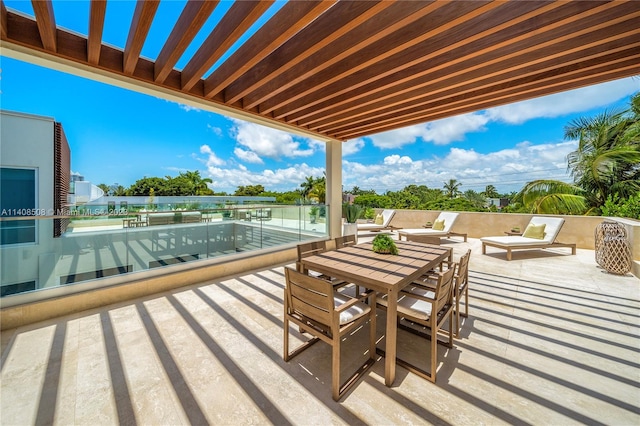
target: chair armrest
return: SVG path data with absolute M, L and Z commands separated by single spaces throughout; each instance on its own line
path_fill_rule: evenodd
M 352 306 L 358 303 L 362 303 L 361 302 L 359 299 L 353 298 L 352 299 L 336 308 L 334 312 L 338 313 L 350 308 Z
M 405 295 L 408 297 L 414 298 L 420 300 L 421 300 L 432 303 L 436 301 L 436 300 L 437 299 L 433 298 L 419 295 L 409 292 L 403 290 L 399 293 Z

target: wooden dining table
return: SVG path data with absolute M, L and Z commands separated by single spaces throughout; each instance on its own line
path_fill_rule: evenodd
M 397 305 L 398 293 L 406 286 L 430 270 L 438 266 L 445 260 L 452 261 L 453 252 L 451 248 L 415 242 L 401 241 L 395 241 L 398 251 L 397 255 L 373 253 L 371 243 L 364 243 L 335 250 L 326 251 L 319 254 L 307 257 L 301 260 L 305 268 L 370 289 L 387 294 L 387 305 L 385 363 L 385 384 L 390 387 L 395 380 L 396 364 L 397 318 Z

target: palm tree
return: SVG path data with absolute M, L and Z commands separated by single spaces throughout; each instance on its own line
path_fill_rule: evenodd
M 484 192 L 484 196 L 488 198 L 497 198 L 499 197 L 499 193 L 498 193 L 496 188 L 492 185 L 487 185 L 485 188 Z
M 309 194 L 312 190 L 314 185 L 315 185 L 315 178 L 312 176 L 307 176 L 304 181 L 300 186 L 302 189 L 301 194 L 303 198 L 308 198 Z
M 517 196 L 535 213 L 566 213 L 571 214 L 596 213 L 608 198 L 618 196 L 627 198 L 640 192 L 640 91 L 632 97 L 629 109 L 618 113 L 605 112 L 593 118 L 578 118 L 565 127 L 565 139 L 578 139 L 578 148 L 568 155 L 568 167 L 574 180 L 574 185 L 559 181 L 543 180 L 528 183 Z
M 193 186 L 193 190 L 194 194 L 189 195 L 210 195 L 214 192 L 207 185 L 214 182 L 209 178 L 202 178 L 199 171 L 195 171 L 188 171 L 181 175 L 191 182 Z
M 458 188 L 462 185 L 455 179 L 451 179 L 447 182 L 444 182 L 444 189 L 446 194 L 448 198 L 454 198 L 458 196 L 461 192 Z
M 311 190 L 308 194 L 309 197 L 317 198 L 317 199 L 320 204 L 324 204 L 326 200 L 326 179 L 323 175 L 323 177 L 315 179 Z

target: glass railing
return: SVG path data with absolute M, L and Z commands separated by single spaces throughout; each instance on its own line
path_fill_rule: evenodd
M 169 210 L 166 205 L 155 208 L 120 209 L 115 210 L 110 206 L 92 206 L 91 210 L 72 211 L 66 216 L 25 216 L 0 219 L 0 231 L 2 238 L 0 249 L 0 288 L 4 306 L 15 297 L 29 292 L 36 293 L 39 300 L 49 297 L 46 290 L 68 286 L 75 286 L 67 292 L 83 291 L 83 285 L 89 283 L 94 287 L 103 278 L 178 265 L 213 258 L 229 258 L 244 253 L 277 248 L 302 241 L 323 238 L 328 235 L 328 217 L 323 213 L 327 211 L 324 205 L 276 206 L 245 206 L 237 208 L 232 207 L 195 210 Z M 56 228 L 62 230 L 59 237 L 54 237 Z

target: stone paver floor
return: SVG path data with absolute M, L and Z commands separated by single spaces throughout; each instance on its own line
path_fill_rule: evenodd
M 161 425 L 192 424 L 298 424 L 302 425 L 355 424 L 640 424 L 640 280 L 630 275 L 621 277 L 605 273 L 595 265 L 593 251 L 579 250 L 576 256 L 567 255 L 570 250 L 514 252 L 514 261 L 506 262 L 504 251 L 490 250 L 488 255 L 480 255 L 480 241 L 470 239 L 468 243 L 448 240 L 457 257 L 469 247 L 473 250 L 470 267 L 470 317 L 465 320 L 461 338 L 454 342 L 454 348 L 439 347 L 438 384 L 432 384 L 399 367 L 394 387 L 384 387 L 383 362 L 378 362 L 338 404 L 330 398 L 330 348 L 321 342 L 288 363 L 282 362 L 283 266 L 244 274 L 3 332 L 0 401 L 0 423 L 4 425 L 51 424 L 138 424 Z M 428 343 L 407 332 L 399 331 L 399 355 L 429 368 Z M 343 365 L 346 374 L 365 355 L 367 327 L 363 328 L 344 342 Z M 379 310 L 378 335 L 383 339 L 384 313 Z M 301 337 L 292 330 L 294 343 Z

